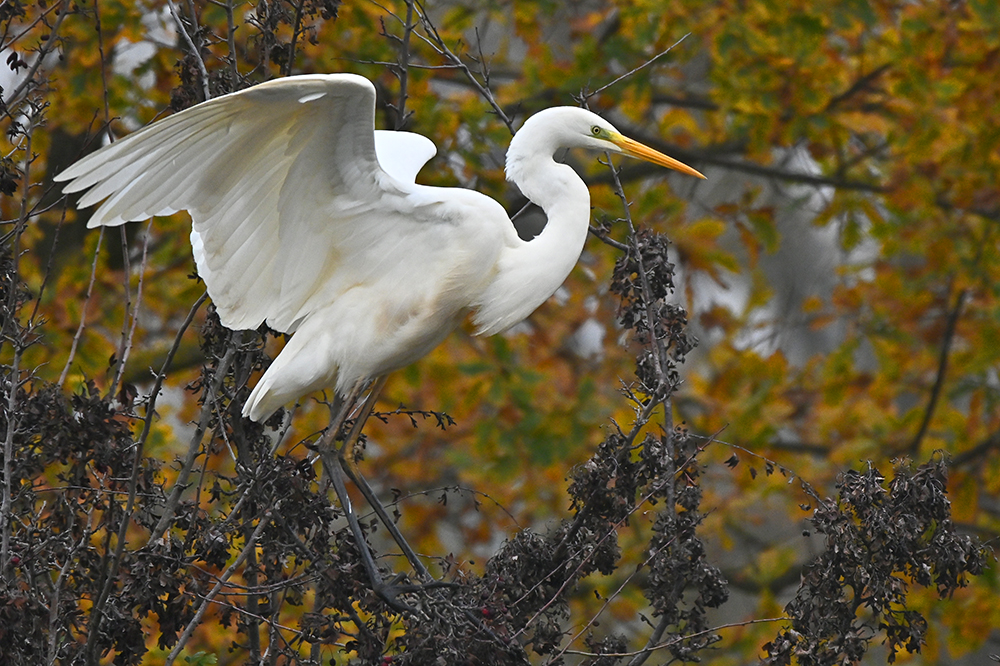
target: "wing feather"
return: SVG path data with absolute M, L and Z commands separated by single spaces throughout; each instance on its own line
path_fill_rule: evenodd
M 197 106 L 147 127 L 84 158 L 57 175 L 56 181 L 73 180 L 63 190 L 67 192 L 79 191 L 101 183 L 111 187 L 120 179 L 129 179 L 145 172 L 153 165 L 187 150 L 198 143 L 199 138 L 211 134 L 223 120 L 217 119 L 210 123 L 203 122 L 206 116 Z
M 436 147 L 432 141 L 421 135 L 411 132 L 375 130 L 375 147 L 378 160 L 384 171 L 400 181 L 414 184 L 416 176 L 425 164 L 436 155 Z
M 297 76 L 280 79 L 212 100 L 157 122 L 79 161 L 56 177 L 66 192 L 85 191 L 80 206 L 104 202 L 91 217 L 89 226 L 112 225 L 188 209 L 193 221 L 192 238 L 197 264 L 225 325 L 234 328 L 255 328 L 265 321 L 278 330 L 292 331 L 313 311 L 328 304 L 363 275 L 357 275 L 358 261 L 344 258 L 373 255 L 371 248 L 383 248 L 384 260 L 390 261 L 405 234 L 392 238 L 393 225 L 432 220 L 432 215 L 414 214 L 416 209 L 436 204 L 413 196 L 415 172 L 434 154 L 433 144 L 423 137 L 385 138 L 390 149 L 385 160 L 398 156 L 388 171 L 381 169 L 374 139 L 375 88 L 364 78 L 347 74 Z M 377 260 L 360 272 L 373 271 Z

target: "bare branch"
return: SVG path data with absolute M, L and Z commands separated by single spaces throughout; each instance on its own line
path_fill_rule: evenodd
M 396 107 L 395 130 L 401 130 L 405 126 L 409 115 L 406 109 L 408 95 L 409 71 L 411 57 L 410 48 L 413 31 L 416 25 L 413 20 L 414 10 L 414 0 L 406 0 L 407 11 L 405 21 L 403 25 L 403 36 L 399 41 L 399 55 L 397 65 L 391 68 L 396 75 L 400 82 L 399 102 Z
M 550 662 L 558 663 L 562 656 L 568 653 L 570 647 L 595 625 L 600 617 L 609 606 L 639 574 L 664 549 L 669 546 L 671 542 L 667 542 L 656 549 L 652 549 L 643 562 L 637 565 L 633 571 L 622 581 L 618 588 L 605 598 L 602 605 L 577 632 L 569 640 L 564 647 L 552 656 Z M 661 619 L 659 633 L 654 632 L 655 640 L 649 639 L 653 645 L 658 641 L 669 624 L 668 618 L 665 614 Z
M 32 86 L 37 85 L 34 78 L 46 57 L 58 41 L 57 36 L 63 20 L 70 11 L 72 4 L 69 0 L 64 0 L 60 4 L 60 10 L 48 37 L 36 53 L 34 61 L 26 73 L 20 84 L 9 93 L 4 101 L 5 105 L 9 107 L 17 103 L 22 95 Z
M 212 415 L 213 400 L 206 399 L 202 407 L 197 427 L 189 442 L 187 453 L 181 469 L 177 476 L 172 490 L 165 504 L 159 520 L 147 539 L 147 543 L 151 543 L 160 537 L 170 525 L 180 501 L 180 497 L 186 488 L 189 477 Z M 212 382 L 207 388 L 207 395 L 212 396 L 217 394 L 234 359 L 243 334 L 237 331 L 233 335 L 234 339 L 228 346 L 216 369 Z M 152 416 L 152 410 L 148 410 L 146 417 L 146 425 L 144 435 L 148 432 L 149 420 Z M 197 305 L 204 301 L 204 295 Z M 189 316 L 193 316 L 194 309 Z M 139 441 L 145 441 L 143 437 Z
M 949 313 L 942 339 L 937 368 L 935 377 L 921 423 L 909 447 L 910 456 L 919 453 L 921 443 L 927 432 L 934 415 L 943 387 L 947 373 L 949 356 L 957 325 L 968 295 L 968 289 L 961 289 L 955 299 L 955 302 Z
M 0 47 L 0 52 L 6 51 L 26 35 L 30 34 L 38 25 L 46 20 L 49 14 L 57 9 L 63 10 L 68 3 L 62 2 L 53 4 L 46 8 L 28 24 L 22 26 L 21 31 L 8 39 L 5 32 L 4 38 Z M 6 2 L 1 3 L 6 5 Z
M 109 395 L 114 395 L 117 391 L 126 367 L 127 360 L 130 355 L 139 318 L 145 272 L 147 260 L 150 235 L 149 230 L 153 220 L 150 220 L 147 224 L 143 239 L 143 246 L 138 278 L 135 303 L 133 308 L 126 310 L 126 323 L 128 327 L 127 334 L 123 330 L 123 337 L 119 348 L 117 369 L 109 391 Z M 130 281 L 131 276 L 125 275 L 126 281 Z M 131 323 L 127 324 L 131 313 Z M 123 231 L 124 238 L 124 226 Z
M 234 0 L 226 0 L 225 8 L 227 19 L 227 41 L 229 56 L 229 64 L 235 81 L 239 81 L 241 77 L 239 72 L 237 54 L 235 39 L 236 28 L 234 20 L 234 8 L 233 4 Z
M 684 35 L 673 44 L 643 63 L 592 92 L 583 94 L 583 99 L 587 100 L 609 88 L 623 80 L 629 78 L 643 69 L 650 66 L 656 61 L 671 51 L 687 38 L 692 33 L 688 33 Z
M 467 79 L 479 93 L 490 105 L 495 113 L 513 134 L 514 130 L 513 122 L 501 108 L 489 86 L 489 74 L 485 61 L 481 60 L 480 65 L 482 69 L 485 82 L 481 83 L 462 59 L 450 49 L 428 16 L 426 11 L 418 0 L 413 0 L 418 12 L 418 16 L 427 33 L 428 41 L 451 65 L 463 72 Z
M 4 339 L 9 339 L 13 348 L 13 358 L 9 369 L 6 414 L 6 429 L 3 446 L 3 497 L 0 502 L 0 579 L 6 580 L 10 557 L 11 521 L 12 516 L 11 503 L 15 488 L 12 465 L 14 437 L 19 424 L 18 409 L 19 391 L 21 387 L 21 363 L 26 341 L 18 319 L 20 262 L 22 236 L 27 226 L 28 203 L 31 185 L 32 139 L 39 113 L 29 113 L 24 134 L 26 139 L 22 169 L 23 176 L 19 219 L 13 231 L 13 238 L 7 299 L 5 306 L 7 317 L 0 324 L 0 345 Z
M 168 7 L 178 29 L 191 52 L 199 70 L 202 83 L 202 87 L 205 101 L 212 98 L 209 83 L 209 76 L 204 62 L 201 56 L 200 49 L 195 43 L 179 13 L 173 1 L 174 0 L 167 0 Z M 192 23 L 196 20 L 192 11 Z
M 290 75 L 293 70 L 296 53 L 297 42 L 300 35 L 302 17 L 305 0 L 299 0 L 295 10 L 295 14 L 292 29 L 292 35 L 289 46 L 289 51 L 287 59 L 282 68 L 282 73 L 286 76 Z
M 156 403 L 161 391 L 163 382 L 176 354 L 180 347 L 184 334 L 194 319 L 197 312 L 206 301 L 209 295 L 206 290 L 192 306 L 187 316 L 179 328 L 172 345 L 168 352 L 163 364 L 156 376 L 147 398 L 146 411 L 143 430 L 137 441 L 139 446 L 143 446 L 149 435 L 155 412 Z
M 105 227 L 100 227 L 97 242 L 94 253 L 91 270 L 91 274 L 82 304 L 79 324 L 73 337 L 68 357 L 56 383 L 60 386 L 64 385 L 70 368 L 74 359 L 84 330 L 86 326 L 86 316 L 96 278 L 96 273 Z
M 260 519 L 256 528 L 247 540 L 243 548 L 233 563 L 225 570 L 212 590 L 205 596 L 201 598 L 195 615 L 185 628 L 178 639 L 176 644 L 167 657 L 164 666 L 171 666 L 186 644 L 194 630 L 200 623 L 203 616 L 209 605 L 219 593 L 229 579 L 243 564 L 252 550 L 256 547 L 256 543 L 266 526 L 270 523 L 272 510 L 268 510 Z M 277 505 L 273 510 L 278 510 L 281 505 Z
M 625 652 L 611 652 L 599 654 L 585 651 L 569 650 L 565 654 L 572 655 L 595 657 L 623 658 L 628 657 L 640 657 L 653 651 L 667 648 L 687 640 L 713 634 L 723 629 L 736 628 L 766 623 L 771 623 L 787 621 L 784 617 L 754 619 L 718 625 L 711 628 L 677 637 L 671 640 L 646 647 L 641 650 Z M 646 657 L 641 661 L 637 662 L 636 666 L 644 662 Z M 633 666 L 632 661 L 628 666 Z

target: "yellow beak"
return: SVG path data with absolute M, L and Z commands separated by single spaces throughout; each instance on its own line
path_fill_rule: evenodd
M 703 174 L 681 162 L 641 143 L 619 134 L 612 134 L 611 141 L 621 149 L 622 153 L 628 156 L 646 161 L 703 179 L 707 178 Z

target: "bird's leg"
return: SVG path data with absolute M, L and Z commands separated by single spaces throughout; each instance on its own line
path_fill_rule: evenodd
M 355 464 L 342 454 L 339 458 L 342 469 L 360 491 L 399 547 L 419 578 L 425 582 L 434 580 L 431 575 L 388 514 L 381 502 L 371 487 L 357 469 Z
M 351 502 L 344 480 L 340 464 L 334 459 L 331 451 L 326 450 L 320 452 L 324 470 L 335 490 L 355 540 L 357 549 L 361 557 L 363 565 L 372 585 L 372 589 L 394 610 L 399 613 L 414 613 L 412 609 L 398 600 L 397 596 L 400 591 L 409 591 L 406 587 L 385 583 L 380 575 Z
M 419 578 L 425 582 L 433 580 L 431 575 L 388 514 L 384 506 L 357 467 L 356 446 L 363 427 L 370 415 L 377 399 L 386 382 L 386 375 L 375 380 L 366 400 L 342 446 L 338 449 L 340 465 L 348 477 L 360 491 L 410 563 Z M 359 385 L 355 388 L 358 395 L 361 391 Z
M 378 570 L 355 512 L 344 482 L 342 468 L 344 461 L 341 448 L 337 448 L 334 444 L 364 388 L 367 383 L 359 380 L 345 396 L 336 395 L 330 406 L 331 422 L 326 431 L 318 441 L 315 447 L 321 460 L 324 472 L 334 489 L 353 535 L 364 567 L 374 590 L 397 612 L 403 612 L 407 608 L 395 599 L 396 594 L 383 592 L 386 587 Z M 354 433 L 359 429 L 354 426 L 350 432 Z M 352 475 L 352 481 L 357 482 Z
M 371 390 L 341 446 L 336 447 L 335 443 L 359 398 L 366 388 L 367 382 L 358 382 L 342 399 L 339 395 L 330 406 L 331 414 L 331 425 L 317 443 L 316 449 L 320 455 L 325 473 L 334 488 L 354 538 L 365 569 L 373 589 L 391 608 L 400 613 L 414 611 L 397 599 L 400 593 L 418 590 L 421 586 L 399 584 L 402 574 L 389 582 L 384 581 L 379 572 L 354 509 L 343 478 L 345 474 L 360 491 L 402 551 L 423 584 L 434 584 L 433 578 L 403 536 L 366 480 L 357 469 L 354 450 L 364 425 L 371 413 L 378 395 L 385 383 L 385 377 L 381 377 L 372 385 Z
M 334 450 L 334 443 L 344 424 L 348 419 L 355 402 L 365 386 L 365 382 L 359 382 L 342 398 L 338 393 L 330 405 L 331 423 L 316 445 L 316 449 L 321 453 Z
M 366 399 L 340 449 L 340 455 L 342 459 L 347 458 L 352 466 L 356 465 L 357 455 L 356 448 L 364 425 L 372 413 L 375 404 L 387 380 L 387 375 L 382 375 L 372 383 L 369 394 Z M 355 388 L 360 393 L 361 382 Z

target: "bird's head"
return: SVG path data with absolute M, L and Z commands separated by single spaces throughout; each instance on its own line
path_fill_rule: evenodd
M 553 148 L 584 148 L 621 154 L 646 161 L 703 179 L 704 175 L 689 166 L 646 145 L 625 136 L 610 123 L 592 112 L 576 107 L 553 107 L 536 113 L 525 122 L 518 134 L 524 139 L 530 138 L 525 145 L 534 145 L 537 149 L 540 143 L 549 142 Z

